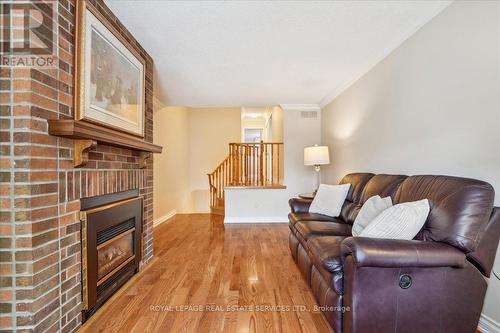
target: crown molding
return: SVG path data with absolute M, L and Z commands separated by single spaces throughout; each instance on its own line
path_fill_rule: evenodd
M 439 7 L 434 11 L 429 13 L 422 22 L 413 27 L 409 32 L 404 35 L 393 44 L 389 47 L 383 52 L 372 62 L 362 70 L 358 72 L 350 79 L 341 84 L 337 87 L 330 93 L 321 99 L 319 103 L 320 108 L 323 108 L 332 102 L 336 98 L 356 82 L 387 57 L 413 35 L 442 11 L 449 7 L 449 6 L 454 0 L 450 0 L 447 5 L 443 7 Z
M 320 106 L 316 104 L 280 104 L 280 107 L 284 110 L 304 111 L 320 111 Z

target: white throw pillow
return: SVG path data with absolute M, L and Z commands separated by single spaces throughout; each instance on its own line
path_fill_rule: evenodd
M 357 216 L 354 222 L 352 229 L 352 236 L 359 236 L 362 231 L 381 213 L 385 210 L 392 206 L 392 200 L 390 196 L 383 198 L 378 195 L 371 197 L 364 203 Z
M 423 227 L 427 219 L 430 209 L 429 203 L 427 199 L 423 199 L 423 200 L 398 204 L 387 209 L 378 215 L 360 234 L 361 237 L 381 238 L 410 240 L 414 238 Z
M 344 203 L 350 188 L 351 184 L 335 185 L 331 185 L 321 184 L 310 206 L 309 211 L 311 213 L 317 213 L 333 217 L 337 217 L 340 215 L 342 207 Z

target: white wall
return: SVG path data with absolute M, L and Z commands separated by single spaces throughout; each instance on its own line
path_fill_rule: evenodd
M 275 142 L 282 142 L 283 140 L 283 133 L 284 119 L 283 110 L 280 106 L 275 106 L 272 110 L 271 122 L 272 134 L 272 141 Z
M 239 142 L 240 138 L 241 118 L 240 107 L 235 107 L 217 108 L 190 108 L 189 117 L 189 129 L 190 133 L 189 138 L 190 151 L 189 170 L 191 198 L 192 205 L 191 212 L 196 213 L 207 213 L 210 211 L 209 202 L 209 187 L 207 174 L 212 172 L 229 154 L 229 143 L 234 142 Z
M 240 132 L 240 108 L 203 108 L 167 107 L 157 106 L 154 111 L 154 142 L 162 145 L 164 149 L 162 155 L 154 155 L 154 184 L 153 197 L 155 209 L 154 214 L 155 221 L 159 222 L 174 213 L 201 213 L 209 212 L 209 198 L 207 173 L 212 172 L 229 153 L 229 142 L 239 142 Z
M 181 107 L 167 107 L 159 106 L 155 102 L 154 115 L 154 142 L 164 147 L 162 154 L 155 154 L 153 158 L 154 176 L 153 204 L 155 208 L 153 213 L 153 217 L 156 223 L 164 220 L 176 213 L 185 213 L 191 210 L 189 186 L 189 126 L 188 109 Z
M 323 175 L 330 182 L 338 181 L 345 173 L 356 171 L 413 174 L 448 174 L 475 178 L 489 181 L 497 189 L 496 205 L 500 204 L 500 2 L 470 2 L 460 1 L 453 4 L 432 20 L 337 98 L 323 109 L 322 138 L 323 144 L 330 145 L 332 164 Z M 483 313 L 500 323 L 500 281 L 492 278 Z
M 319 107 L 315 105 L 281 105 L 283 112 L 284 171 L 284 184 L 288 187 L 284 189 L 225 189 L 225 223 L 257 222 L 286 222 L 289 211 L 288 200 L 300 193 L 311 192 L 313 189 L 314 169 L 303 165 L 303 148 L 320 143 L 321 139 L 321 113 Z M 301 118 L 301 111 L 317 111 L 317 118 Z

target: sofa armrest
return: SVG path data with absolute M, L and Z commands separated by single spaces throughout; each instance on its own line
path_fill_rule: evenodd
M 309 212 L 309 208 L 312 202 L 312 199 L 293 198 L 289 200 L 289 204 L 291 208 L 292 213 L 307 213 Z
M 464 267 L 466 263 L 466 257 L 463 252 L 449 245 L 443 243 L 427 241 L 405 240 L 384 239 L 361 237 L 348 237 L 342 243 L 342 254 L 344 259 L 349 256 L 353 257 L 354 262 L 357 267 L 460 267 Z

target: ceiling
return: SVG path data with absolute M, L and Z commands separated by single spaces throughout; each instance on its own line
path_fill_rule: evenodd
M 272 113 L 272 108 L 268 107 L 242 107 L 241 112 L 241 119 L 244 120 L 256 120 L 258 119 L 263 120 L 267 120 L 270 116 Z
M 107 4 L 155 60 L 155 94 L 164 104 L 180 106 L 256 106 L 286 104 L 324 104 L 330 101 L 399 45 L 419 28 L 446 7 L 451 1 L 216 1 L 140 1 L 108 0 Z

